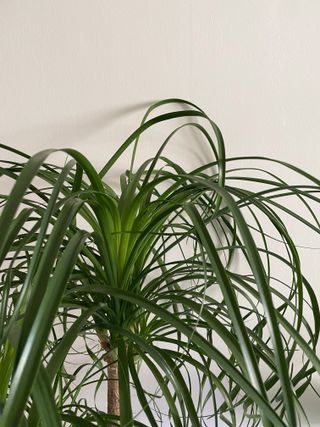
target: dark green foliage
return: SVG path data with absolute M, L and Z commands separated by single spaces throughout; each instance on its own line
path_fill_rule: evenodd
M 0 147 L 12 160 L 3 161 L 1 175 L 12 182 L 13 189 L 2 196 L 0 256 L 1 265 L 0 342 L 0 371 L 1 427 L 32 426 L 144 426 L 169 425 L 178 426 L 217 426 L 222 422 L 229 426 L 298 426 L 305 416 L 299 398 L 310 386 L 313 376 L 320 374 L 320 363 L 316 350 L 319 334 L 319 306 L 312 288 L 302 271 L 299 253 L 288 223 L 299 224 L 315 233 L 320 231 L 317 215 L 319 207 L 319 181 L 305 172 L 283 162 L 254 157 L 226 159 L 223 138 L 218 128 L 196 105 L 177 99 L 171 99 L 154 104 L 147 112 L 140 127 L 129 137 L 99 173 L 85 157 L 75 150 L 62 150 L 71 159 L 63 168 L 49 163 L 48 156 L 56 150 L 47 150 L 30 157 L 4 145 Z M 165 148 L 175 133 L 186 127 L 194 129 L 212 151 L 212 161 L 189 172 L 165 156 Z M 99 345 L 99 337 L 106 340 L 108 349 L 118 354 L 120 394 L 120 420 L 96 407 L 93 402 L 107 380 L 105 356 Z M 135 169 L 134 158 L 141 134 L 156 123 L 178 120 L 179 125 L 160 146 L 156 155 Z M 120 195 L 107 185 L 105 176 L 126 149 L 133 148 L 131 167 L 121 177 Z M 277 172 L 289 171 L 299 183 L 287 183 Z M 72 352 L 83 358 L 77 367 L 69 364 Z M 165 107 L 179 109 L 155 116 L 156 109 Z M 91 402 L 83 394 L 89 384 L 91 392 Z M 290 208 L 291 199 L 305 211 Z M 132 408 L 133 395 L 140 406 Z

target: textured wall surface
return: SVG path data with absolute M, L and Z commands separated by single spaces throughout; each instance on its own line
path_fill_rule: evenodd
M 218 123 L 225 137 L 228 153 L 232 155 L 256 154 L 267 155 L 295 163 L 319 176 L 320 134 L 320 48 L 320 2 L 316 0 L 261 0 L 200 0 L 138 0 L 134 1 L 88 0 L 2 0 L 0 5 L 0 141 L 30 153 L 49 147 L 73 147 L 82 151 L 97 165 L 102 165 L 139 122 L 145 108 L 152 101 L 168 97 L 182 97 L 197 103 Z M 310 279 L 317 279 L 320 250 L 302 252 L 310 272 Z M 178 148 L 168 148 L 176 155 L 184 154 L 184 160 L 193 163 L 198 154 L 194 148 L 183 141 Z M 157 131 L 144 143 L 141 156 L 153 154 L 158 142 Z M 314 412 L 314 427 L 318 417 L 311 397 L 306 402 L 306 408 Z M 301 244 L 319 247 L 319 241 L 308 242 L 306 236 L 301 236 Z M 125 156 L 119 170 L 127 167 Z

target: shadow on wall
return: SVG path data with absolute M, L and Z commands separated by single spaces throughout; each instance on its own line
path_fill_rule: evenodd
M 124 107 L 113 108 L 109 111 L 103 110 L 98 110 L 93 112 L 79 113 L 72 114 L 67 118 L 60 119 L 45 123 L 35 123 L 27 127 L 18 129 L 5 130 L 1 136 L 5 135 L 5 140 L 2 140 L 3 143 L 8 143 L 17 142 L 21 144 L 30 145 L 31 140 L 36 147 L 48 147 L 48 144 L 54 143 L 54 145 L 64 146 L 72 144 L 74 145 L 79 143 L 109 127 L 112 124 L 119 119 L 123 119 L 124 116 L 140 111 L 144 112 L 152 102 L 148 102 L 138 103 Z
M 7 130 L 0 130 L 0 139 L 2 143 L 13 146 L 28 154 L 32 154 L 47 148 L 73 148 L 78 150 L 99 168 L 103 166 L 110 156 L 114 154 L 120 146 L 140 124 L 143 117 L 147 110 L 155 101 L 146 101 L 124 106 L 111 106 L 99 110 L 84 112 L 71 112 L 69 116 L 59 117 L 46 122 L 35 122 L 28 125 Z M 172 139 L 164 151 L 165 155 L 169 154 L 173 161 L 184 159 L 186 170 L 195 168 L 209 161 L 212 155 L 208 145 L 199 131 L 193 127 L 189 126 L 180 130 Z M 141 161 L 151 157 L 156 153 L 173 129 L 171 122 L 166 126 L 162 123 L 161 130 L 156 126 L 151 129 L 145 140 L 146 144 L 139 144 L 135 166 L 139 165 Z M 130 163 L 130 149 L 113 168 L 108 175 L 108 183 L 117 188 L 119 184 L 119 175 L 125 171 Z M 51 160 L 65 161 L 65 154 L 58 153 L 51 156 Z M 198 121 L 193 117 L 184 118 L 182 123 Z M 160 108 L 156 110 L 156 114 L 168 113 Z M 188 106 L 181 104 L 179 108 L 187 108 Z

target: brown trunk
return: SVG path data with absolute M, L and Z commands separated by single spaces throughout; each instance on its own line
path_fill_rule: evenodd
M 107 394 L 107 409 L 109 414 L 115 415 L 119 416 L 120 414 L 119 391 L 118 370 L 118 364 L 117 357 L 114 356 L 114 352 L 110 351 L 105 360 L 106 360 L 108 365 L 107 368 L 108 377 Z
M 117 356 L 115 351 L 110 349 L 109 343 L 106 337 L 102 335 L 98 334 L 100 341 L 101 348 L 106 352 L 104 359 L 107 364 L 107 377 L 108 382 L 107 387 L 107 414 L 119 416 L 120 414 L 119 388 L 118 371 L 118 365 Z M 111 427 L 115 424 L 111 423 L 106 426 Z

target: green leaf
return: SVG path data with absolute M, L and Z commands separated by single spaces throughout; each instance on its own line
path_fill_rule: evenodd
M 42 355 L 51 327 L 62 297 L 65 287 L 85 238 L 86 234 L 79 232 L 72 237 L 58 263 L 40 307 L 37 309 L 37 314 L 30 330 L 29 336 L 23 349 L 14 374 L 10 390 L 10 394 L 5 405 L 3 413 L 0 419 L 0 426 L 7 427 L 16 427 L 22 415 L 27 399 L 30 394 L 41 359 Z

